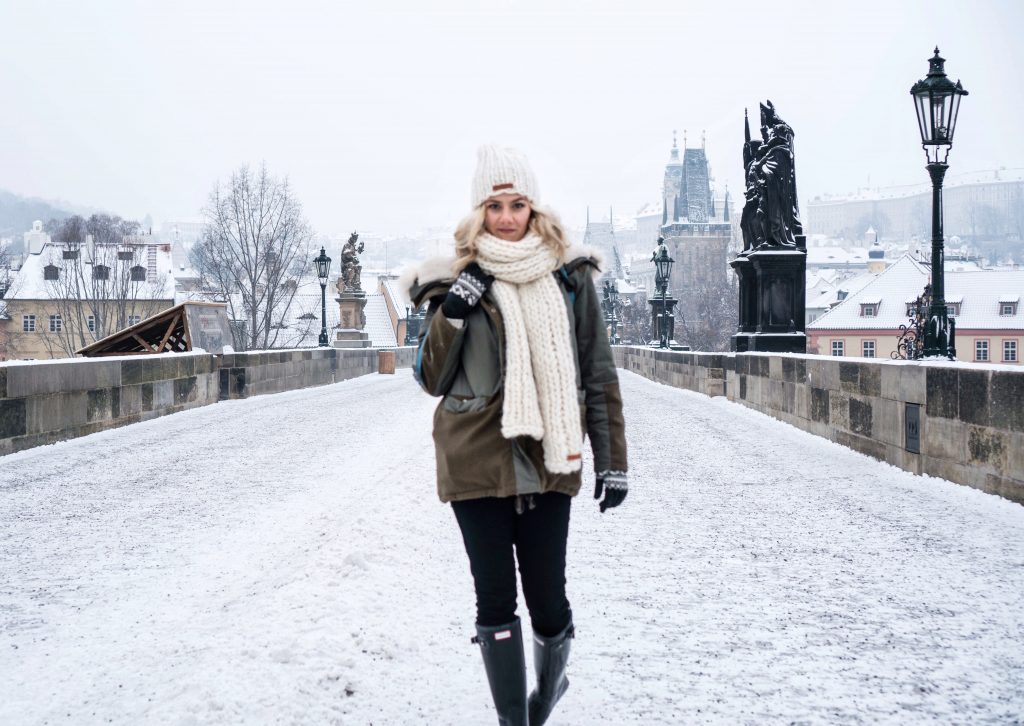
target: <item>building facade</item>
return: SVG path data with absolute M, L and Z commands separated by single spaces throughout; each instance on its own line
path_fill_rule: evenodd
M 930 267 L 905 254 L 885 270 L 812 322 L 807 325 L 808 352 L 834 356 L 873 357 L 891 358 L 896 353 L 901 333 L 900 325 L 908 324 L 914 303 L 930 279 Z M 1024 334 L 1024 310 L 1020 307 L 1024 294 L 1024 270 L 979 270 L 967 272 L 945 272 L 947 310 L 956 324 L 955 342 L 958 361 L 1020 365 Z
M 153 315 L 174 305 L 174 285 L 170 245 L 149 242 L 148 236 L 138 236 L 114 245 L 87 243 L 68 247 L 45 241 L 40 250 L 27 254 L 21 267 L 14 276 L 0 315 L 0 360 L 65 358 L 74 356 L 74 351 Z

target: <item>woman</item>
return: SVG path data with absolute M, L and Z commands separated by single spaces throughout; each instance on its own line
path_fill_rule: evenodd
M 591 251 L 569 248 L 557 219 L 540 206 L 536 182 L 525 158 L 516 150 L 490 146 L 481 148 L 472 188 L 472 212 L 455 230 L 456 257 L 430 260 L 409 275 L 404 283 L 415 306 L 430 302 L 413 372 L 429 394 L 443 397 L 434 415 L 438 494 L 443 502 L 451 502 L 469 557 L 477 598 L 476 634 L 500 724 L 543 724 L 568 685 L 565 671 L 574 630 L 565 588 L 565 559 L 571 499 L 580 491 L 583 436 L 590 436 L 601 512 L 621 504 L 627 492 L 625 439 L 620 390 L 593 277 L 599 264 Z M 537 685 L 527 700 L 525 666 L 520 623 L 516 615 L 516 559 L 532 624 Z

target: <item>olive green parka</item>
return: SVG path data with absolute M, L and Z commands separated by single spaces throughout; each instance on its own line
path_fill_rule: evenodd
M 542 442 L 524 436 L 506 440 L 501 433 L 505 351 L 503 319 L 489 290 L 459 328 L 447 320 L 439 308 L 453 281 L 452 257 L 429 260 L 405 275 L 402 283 L 415 307 L 429 303 L 420 334 L 413 375 L 428 394 L 443 397 L 435 410 L 433 432 L 436 455 L 438 496 L 444 502 L 485 497 L 505 497 L 555 491 L 575 497 L 581 486 L 581 472 L 557 475 L 544 469 Z M 599 272 L 599 257 L 589 248 L 573 247 L 568 251 L 566 264 L 555 272 L 565 301 L 575 357 L 578 400 L 583 431 L 591 441 L 595 472 L 628 470 L 620 388 L 594 279 Z

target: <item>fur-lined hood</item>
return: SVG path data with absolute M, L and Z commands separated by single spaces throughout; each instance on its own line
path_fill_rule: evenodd
M 416 301 L 422 302 L 423 293 L 433 285 L 450 283 L 454 277 L 453 266 L 456 259 L 454 255 L 432 257 L 407 267 L 401 272 L 398 281 L 399 292 L 405 298 L 402 303 L 415 305 Z M 566 263 L 582 258 L 590 261 L 594 267 L 594 279 L 600 277 L 604 263 L 604 255 L 597 249 L 588 245 L 573 244 L 566 250 L 565 259 Z

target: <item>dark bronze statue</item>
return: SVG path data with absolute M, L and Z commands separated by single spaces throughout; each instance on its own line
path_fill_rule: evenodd
M 746 176 L 745 202 L 740 223 L 744 243 L 743 252 L 748 252 L 762 246 L 796 246 L 796 236 L 803 232 L 798 210 L 793 149 L 794 131 L 777 114 L 772 103 L 761 104 L 761 142 L 752 141 L 750 137 L 749 122 L 745 111 L 745 138 L 743 157 Z
M 344 246 L 342 252 L 342 279 L 344 292 L 361 292 L 361 266 L 358 256 L 364 249 L 364 244 L 360 241 L 357 247 L 358 236 L 357 232 L 353 232 Z

